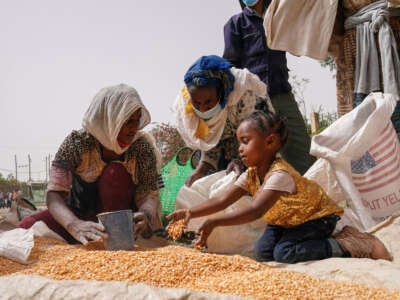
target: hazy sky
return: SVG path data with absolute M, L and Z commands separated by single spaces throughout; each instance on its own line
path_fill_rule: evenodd
M 126 83 L 136 88 L 152 116 L 152 121 L 173 123 L 171 105 L 183 83 L 183 76 L 188 67 L 200 56 L 212 54 L 223 55 L 223 26 L 230 16 L 240 11 L 238 0 L 180 0 L 128 1 L 80 0 L 60 1 L 50 0 L 22 1 L 0 0 L 0 171 L 5 175 L 15 172 L 14 155 L 17 155 L 18 165 L 27 165 L 29 153 L 32 160 L 32 179 L 45 179 L 45 157 L 49 154 L 53 155 L 64 138 L 71 130 L 80 128 L 82 117 L 95 93 L 103 87 L 120 83 Z M 318 62 L 304 57 L 295 57 L 288 55 L 289 67 L 298 77 L 311 79 L 304 92 L 309 110 L 323 106 L 325 111 L 336 112 L 336 96 L 335 83 L 329 70 L 321 68 Z M 21 180 L 26 179 L 28 168 L 22 167 L 17 169 Z

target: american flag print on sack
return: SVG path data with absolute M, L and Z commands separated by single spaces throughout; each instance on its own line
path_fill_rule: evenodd
M 382 130 L 377 140 L 365 153 L 361 158 L 351 160 L 352 180 L 354 185 L 362 196 L 363 206 L 370 211 L 374 220 L 379 222 L 385 219 L 400 209 L 400 146 L 398 138 L 391 122 Z

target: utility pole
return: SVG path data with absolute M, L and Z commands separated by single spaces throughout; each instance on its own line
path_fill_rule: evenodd
M 17 182 L 18 180 L 18 169 L 17 160 L 17 156 L 16 153 L 14 157 L 15 159 L 15 178 Z
M 50 180 L 50 176 L 51 162 L 51 156 L 49 153 L 48 158 L 48 177 Z
M 311 132 L 312 134 L 316 134 L 320 128 L 319 118 L 319 114 L 317 112 L 313 112 L 310 114 Z
M 48 179 L 48 156 L 46 156 L 45 159 L 45 180 L 47 183 Z
M 29 172 L 29 182 L 31 182 L 32 181 L 31 176 L 31 158 L 29 154 L 28 155 L 28 166 L 29 170 L 28 168 Z

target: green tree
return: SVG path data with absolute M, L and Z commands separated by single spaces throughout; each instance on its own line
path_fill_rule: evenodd
M 333 57 L 328 55 L 326 59 L 322 61 L 320 61 L 320 65 L 324 68 L 329 68 L 330 71 L 335 73 L 331 76 L 336 77 L 335 72 L 337 68 L 337 66 L 334 58 Z
M 16 188 L 18 188 L 20 184 L 19 183 L 14 177 L 11 173 L 6 176 L 8 177 L 4 177 L 4 176 L 1 172 L 0 174 L 0 190 L 4 192 L 5 191 L 11 191 Z

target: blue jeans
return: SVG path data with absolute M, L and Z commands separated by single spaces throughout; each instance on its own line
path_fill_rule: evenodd
M 332 214 L 322 218 L 306 222 L 298 226 L 291 228 L 286 228 L 274 225 L 267 225 L 266 229 L 262 236 L 257 241 L 254 250 L 254 255 L 257 261 L 270 261 L 274 260 L 278 262 L 289 263 L 293 263 L 310 260 L 316 260 L 333 257 L 332 246 L 332 241 L 336 242 L 330 238 L 338 220 L 341 218 L 336 215 Z

